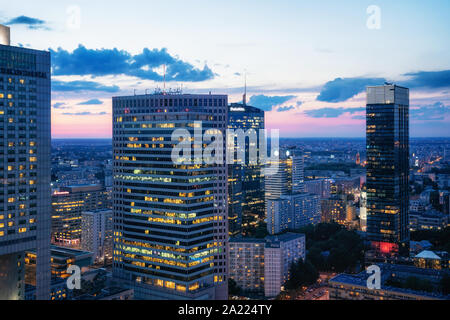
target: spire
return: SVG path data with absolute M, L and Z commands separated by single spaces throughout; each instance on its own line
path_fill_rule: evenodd
M 245 85 L 243 97 L 243 105 L 246 106 L 247 94 L 247 85 L 246 76 L 246 72 L 245 75 Z

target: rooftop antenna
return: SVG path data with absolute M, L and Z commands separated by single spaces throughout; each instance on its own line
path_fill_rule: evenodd
M 243 105 L 246 106 L 247 92 L 247 86 L 246 75 L 246 71 L 245 74 L 245 84 L 243 98 Z
M 164 64 L 164 84 L 163 95 L 165 95 L 166 89 L 166 64 Z
M 136 89 L 134 89 L 134 96 L 136 96 Z

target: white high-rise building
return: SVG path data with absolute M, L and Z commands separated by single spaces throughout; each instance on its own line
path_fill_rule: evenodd
M 82 232 L 81 235 L 81 249 L 93 253 L 93 258 L 94 262 L 99 263 L 112 261 L 113 241 L 113 211 L 109 209 L 101 209 L 94 211 L 88 211 L 82 212 L 81 227 Z
M 231 238 L 229 243 L 230 251 L 230 276 L 236 283 L 239 287 L 247 293 L 259 294 L 268 297 L 275 297 L 280 293 L 284 284 L 289 278 L 289 271 L 292 264 L 306 258 L 305 241 L 305 234 L 287 233 L 276 236 L 269 236 L 263 239 L 245 238 Z
M 304 180 L 304 160 L 303 153 L 298 150 L 292 150 L 294 151 L 289 151 L 289 153 L 291 160 L 291 165 L 292 187 L 292 193 L 298 193 L 303 192 L 305 191 Z
M 321 220 L 321 213 L 320 196 L 306 193 L 295 193 L 297 194 L 282 195 L 279 199 L 271 200 L 267 200 L 267 229 L 270 234 L 277 234 L 289 229 L 292 230 L 296 230 L 304 226 L 311 224 L 318 224 Z
M 274 174 L 265 176 L 265 190 L 266 208 L 267 206 L 267 201 L 272 200 L 279 199 L 283 194 L 287 194 L 288 190 L 288 185 L 287 166 L 286 162 L 279 160 L 278 163 L 278 171 Z

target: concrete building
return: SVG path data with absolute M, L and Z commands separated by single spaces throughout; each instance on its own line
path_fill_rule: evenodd
M 321 222 L 321 206 L 319 196 L 306 193 L 297 193 L 295 194 L 283 195 L 278 199 L 267 201 L 267 231 L 272 235 L 280 233 L 286 230 L 296 230 L 310 224 L 317 224 Z
M 306 180 L 305 183 L 305 192 L 312 194 L 318 195 L 322 198 L 329 198 L 331 195 L 331 193 L 333 181 L 332 179 L 316 179 L 312 180 Z
M 88 267 L 93 264 L 92 253 L 84 251 L 51 245 L 51 270 L 50 274 L 52 279 L 59 278 L 65 279 L 71 275 L 67 273 L 67 269 L 72 265 L 76 265 L 81 268 Z M 35 250 L 30 250 L 26 252 L 25 261 L 27 284 L 36 285 L 36 279 L 35 275 L 36 267 L 36 260 L 37 256 Z
M 291 264 L 305 258 L 305 237 L 303 234 L 288 233 L 280 235 L 274 236 L 269 236 L 263 239 L 245 238 L 231 238 L 229 243 L 230 249 L 230 276 L 244 292 L 244 294 L 250 294 L 268 297 L 275 297 L 280 293 L 284 284 L 289 278 L 289 271 Z
M 196 95 L 163 92 L 150 95 L 113 97 L 114 209 L 114 249 L 113 276 L 132 288 L 137 299 L 227 299 L 227 253 L 228 231 L 227 200 L 227 167 L 224 161 L 208 165 L 201 157 L 203 153 L 203 135 L 207 132 L 219 132 L 226 137 L 228 104 L 226 95 Z M 188 143 L 187 148 L 195 151 L 188 156 L 184 154 L 172 157 L 174 143 L 181 140 Z M 181 131 L 192 138 L 176 136 L 174 141 L 173 136 Z M 225 142 L 216 146 L 225 153 Z
M 449 224 L 449 216 L 436 210 L 432 209 L 424 212 L 410 212 L 409 216 L 409 220 L 410 224 L 409 225 L 410 231 L 427 230 L 434 230 L 436 231 L 445 229 Z
M 24 263 L 25 251 L 32 249 L 37 250 L 37 268 L 36 273 L 37 283 L 36 296 L 38 300 L 50 299 L 50 167 L 51 132 L 50 57 L 50 52 L 11 46 L 9 27 L 0 26 L 0 176 L 2 181 L 0 188 L 0 300 L 24 299 Z
M 345 196 L 334 196 L 327 199 L 322 199 L 321 202 L 322 222 L 329 222 L 333 221 L 342 225 L 345 225 L 347 216 L 346 207 L 347 209 L 347 202 Z
M 230 278 L 234 280 L 244 293 L 248 294 L 263 295 L 265 278 L 264 271 L 265 247 L 266 239 L 257 239 L 245 237 L 238 237 L 236 238 L 230 238 L 229 247 L 229 254 Z
M 82 212 L 87 211 L 94 211 L 100 209 L 106 209 L 110 207 L 109 195 L 106 189 L 101 185 L 78 185 L 63 187 L 56 191 L 52 195 L 52 243 L 56 245 L 69 247 L 75 249 L 80 248 L 82 228 L 81 229 Z
M 369 289 L 367 285 L 367 280 L 370 275 L 365 271 L 358 274 L 340 274 L 329 280 L 329 294 L 330 300 L 449 300 L 450 296 L 445 296 L 438 292 L 438 287 L 441 280 L 445 275 L 449 275 L 449 271 L 443 271 L 417 268 L 412 266 L 389 264 L 377 264 L 381 270 L 381 289 Z M 412 277 L 418 278 L 422 280 L 426 280 L 430 285 L 436 288 L 435 292 L 418 291 L 410 289 L 400 288 L 399 284 Z
M 94 263 L 102 263 L 107 264 L 112 262 L 113 254 L 113 211 L 109 209 L 103 209 L 105 210 L 86 211 L 82 213 L 81 227 L 82 231 L 81 238 L 81 249 L 83 250 L 92 252 L 93 254 Z

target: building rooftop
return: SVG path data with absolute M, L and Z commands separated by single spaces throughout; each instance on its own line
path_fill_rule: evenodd
M 229 239 L 230 244 L 231 243 L 265 243 L 265 239 L 263 238 L 257 238 L 239 237 L 233 237 Z
M 257 243 L 274 244 L 278 244 L 282 242 L 285 242 L 300 238 L 304 238 L 305 236 L 304 234 L 287 232 L 289 233 L 287 233 L 282 234 L 278 235 L 271 235 L 267 236 L 264 238 L 256 238 L 238 237 L 234 237 L 229 239 L 230 244 L 231 243 Z
M 437 260 L 441 260 L 441 258 L 432 251 L 426 250 L 424 250 L 415 256 L 415 258 L 430 259 Z
M 416 290 L 393 287 L 384 285 L 386 281 L 392 276 L 401 277 L 401 275 L 415 276 L 423 278 L 427 277 L 436 279 L 441 277 L 446 274 L 449 276 L 450 272 L 447 270 L 421 269 L 413 266 L 405 265 L 384 264 L 376 264 L 382 269 L 381 282 L 381 290 L 416 295 L 424 296 L 432 298 L 446 299 L 450 299 L 450 295 L 445 296 L 439 293 L 434 292 L 416 291 Z M 353 285 L 351 286 L 367 287 L 367 280 L 370 275 L 365 270 L 357 274 L 340 274 L 336 276 L 329 281 L 331 283 Z
M 278 235 L 272 235 L 265 237 L 266 241 L 275 242 L 285 242 L 300 238 L 304 238 L 305 236 L 304 234 L 288 232 L 289 233 L 286 233 Z
M 164 93 L 161 91 L 156 90 L 154 93 L 136 95 L 118 96 L 113 97 L 113 99 L 128 99 L 132 98 L 135 99 L 140 98 L 138 99 L 149 98 L 156 98 L 161 99 L 159 98 L 187 97 L 205 97 L 209 96 L 214 97 L 227 97 L 227 95 L 225 94 L 214 94 L 210 93 L 206 94 L 188 94 L 182 93 L 179 91 L 167 91 Z

